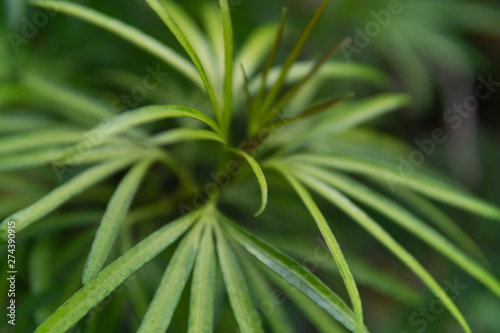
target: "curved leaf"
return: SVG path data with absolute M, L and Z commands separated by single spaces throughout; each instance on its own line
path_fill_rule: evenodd
M 168 145 L 176 143 L 185 141 L 200 140 L 207 140 L 225 143 L 225 141 L 218 134 L 213 132 L 214 131 L 199 129 L 183 128 L 179 128 L 166 131 L 155 135 L 145 141 L 144 144 L 148 146 L 155 146 Z
M 229 149 L 233 152 L 245 158 L 251 167 L 258 181 L 259 185 L 261 189 L 261 206 L 258 211 L 254 216 L 256 217 L 260 215 L 265 209 L 267 205 L 268 195 L 268 191 L 267 182 L 264 174 L 261 168 L 256 160 L 251 156 L 245 152 L 241 150 L 235 149 Z
M 356 315 L 357 323 L 356 332 L 363 332 L 364 325 L 363 322 L 363 314 L 361 301 L 356 283 L 352 275 L 352 273 L 344 257 L 344 255 L 337 241 L 326 220 L 311 196 L 309 193 L 289 172 L 282 168 L 278 168 L 278 171 L 283 175 L 296 191 L 314 219 L 323 237 L 326 242 L 331 253 L 336 262 L 352 303 Z

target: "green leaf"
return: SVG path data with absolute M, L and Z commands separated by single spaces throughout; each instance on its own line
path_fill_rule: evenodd
M 100 272 L 97 277 L 79 290 L 50 316 L 44 323 L 37 328 L 36 333 L 61 333 L 65 332 L 81 319 L 88 311 L 94 307 L 120 285 L 132 274 L 143 266 L 180 237 L 199 217 L 201 211 L 197 211 L 166 225 L 146 238 L 113 262 Z
M 430 245 L 454 262 L 467 272 L 477 279 L 497 295 L 500 296 L 500 283 L 490 272 L 480 265 L 473 259 L 467 255 L 451 242 L 421 220 L 396 203 L 365 186 L 353 180 L 331 171 L 327 172 L 317 168 L 311 167 L 306 167 L 294 164 L 294 167 L 341 191 L 381 213 L 389 218 L 399 225 L 404 228 Z
M 263 119 L 262 123 L 266 124 L 270 121 L 300 92 L 301 92 L 306 85 L 312 81 L 312 79 L 316 74 L 331 57 L 346 45 L 352 41 L 350 38 L 349 38 L 336 45 L 333 47 L 321 57 L 317 60 L 310 72 L 306 75 L 298 82 L 293 86 L 282 96 L 278 100 L 274 106 L 273 104 L 271 111 L 266 114 Z M 324 107 L 325 110 L 328 107 Z
M 148 159 L 138 163 L 128 171 L 127 175 L 122 180 L 118 186 L 109 202 L 94 239 L 82 276 L 82 283 L 85 285 L 95 277 L 102 267 L 110 251 L 112 245 L 116 237 L 119 228 L 131 204 L 133 198 L 145 174 L 153 161 Z
M 279 24 L 277 30 L 275 34 L 274 41 L 272 48 L 268 56 L 264 69 L 262 73 L 262 77 L 260 87 L 256 97 L 256 106 L 260 108 L 264 95 L 268 76 L 271 69 L 274 63 L 278 49 L 282 39 L 285 23 L 287 9 L 284 6 L 282 13 Z
M 145 141 L 144 144 L 148 146 L 159 146 L 168 145 L 176 143 L 185 141 L 202 140 L 207 140 L 225 143 L 225 141 L 218 134 L 213 132 L 214 131 L 200 129 L 182 128 L 165 131 L 155 135 Z
M 255 217 L 259 216 L 265 209 L 267 205 L 268 197 L 268 191 L 267 182 L 264 174 L 261 168 L 256 160 L 251 156 L 245 152 L 241 150 L 235 149 L 229 149 L 234 153 L 239 155 L 245 158 L 251 167 L 258 181 L 261 191 L 261 206 L 258 211 L 254 216 Z
M 222 115 L 212 86 L 207 76 L 204 68 L 198 56 L 187 38 L 164 7 L 156 0 L 145 0 L 150 6 L 164 22 L 188 54 L 197 69 L 202 80 L 217 117 L 221 126 L 225 126 L 222 120 Z M 224 127 L 222 127 L 223 131 Z
M 406 95 L 398 94 L 387 94 L 374 97 L 361 102 L 357 102 L 354 107 L 346 105 L 335 112 L 323 111 L 321 119 L 311 128 L 303 134 L 296 137 L 282 149 L 282 154 L 326 137 L 334 135 L 352 128 L 366 122 L 374 119 L 385 113 L 393 111 L 409 103 L 409 99 Z
M 191 295 L 189 315 L 189 333 L 209 333 L 213 332 L 214 320 L 216 280 L 216 260 L 213 241 L 212 226 L 208 225 L 205 229 L 198 253 L 193 274 L 193 279 L 191 289 Z
M 113 115 L 110 107 L 105 104 L 98 102 L 90 97 L 83 94 L 77 90 L 65 86 L 58 82 L 54 81 L 35 73 L 24 72 L 20 78 L 20 84 L 27 89 L 27 93 L 32 97 L 37 104 L 47 102 L 51 110 L 54 109 L 65 118 L 73 120 L 85 125 L 93 125 L 98 121 L 108 118 Z
M 190 80 L 200 86 L 204 85 L 200 80 L 195 68 L 184 58 L 157 40 L 134 27 L 112 17 L 108 16 L 86 7 L 75 3 L 62 1 L 32 0 L 29 2 L 33 5 L 49 9 L 54 9 L 58 12 L 68 14 L 83 20 L 107 30 L 145 50 L 158 57 L 186 76 Z
M 414 208 L 421 216 L 425 217 L 428 221 L 433 223 L 442 230 L 442 232 L 473 255 L 485 265 L 489 265 L 488 260 L 482 251 L 473 239 L 463 230 L 449 217 L 431 202 L 418 194 L 409 190 L 401 188 L 397 191 L 398 198 L 404 202 L 409 206 Z M 381 187 L 386 185 L 382 182 L 380 182 Z
M 89 169 L 72 178 L 63 184 L 53 190 L 33 204 L 9 216 L 0 225 L 0 240 L 5 241 L 7 234 L 6 235 L 7 223 L 10 221 L 16 221 L 16 231 L 18 232 L 25 228 L 32 223 L 40 219 L 76 195 L 88 188 L 126 167 L 134 161 L 137 157 L 129 158 L 116 160 L 100 164 Z
M 239 261 L 230 245 L 220 229 L 218 224 L 215 229 L 217 237 L 217 250 L 219 262 L 228 295 L 238 326 L 242 333 L 264 332 L 261 325 L 259 316 L 253 305 L 246 281 Z
M 378 267 L 366 260 L 344 251 L 345 256 L 350 268 L 357 283 L 361 286 L 367 287 L 383 295 L 394 299 L 411 306 L 418 306 L 423 302 L 423 298 L 420 294 L 418 290 L 393 276 L 383 268 Z M 315 247 L 304 244 L 304 239 L 292 238 L 280 239 L 279 237 L 266 235 L 266 239 L 268 239 L 275 245 L 298 258 L 306 258 L 310 257 L 312 252 L 317 260 L 318 266 L 327 271 L 335 274 L 340 275 L 337 265 L 331 256 L 326 257 L 327 255 L 319 254 L 322 244 L 315 243 Z
M 379 163 L 367 162 L 357 158 L 351 158 L 336 156 L 321 156 L 308 154 L 294 156 L 293 160 L 316 165 L 320 165 L 356 174 L 360 174 L 385 181 L 390 188 L 395 190 L 395 185 L 399 185 L 404 186 L 421 193 L 429 197 L 447 204 L 479 215 L 485 217 L 500 221 L 500 208 L 488 203 L 465 192 L 461 189 L 448 183 L 432 177 L 422 174 L 417 171 L 406 177 L 401 175 L 397 165 L 389 163 Z
M 57 123 L 46 116 L 36 112 L 2 111 L 2 114 L 0 114 L 0 133 L 4 134 L 7 133 L 19 133 L 37 130 L 42 128 L 46 128 L 57 125 Z
M 286 315 L 284 311 L 283 304 L 276 304 L 276 290 L 273 289 L 270 283 L 266 281 L 265 277 L 259 269 L 255 266 L 256 262 L 248 260 L 249 255 L 245 252 L 246 256 L 243 259 L 242 265 L 250 283 L 250 289 L 254 291 L 259 300 L 260 308 L 264 318 L 268 323 L 272 331 L 276 333 L 293 333 L 294 331 L 291 321 Z
M 229 129 L 231 117 L 233 97 L 233 83 L 234 49 L 233 32 L 232 23 L 229 5 L 227 0 L 219 0 L 222 21 L 224 40 L 225 65 L 224 82 L 224 97 L 223 120 L 223 128 Z
M 222 22 L 219 9 L 213 2 L 201 2 L 199 11 L 201 15 L 204 30 L 207 35 L 214 53 L 215 57 L 215 61 L 211 65 L 215 67 L 217 73 L 219 73 L 220 77 L 223 78 L 224 58 L 224 51 L 225 49 Z
M 139 333 L 148 332 L 166 332 L 170 324 L 172 317 L 180 299 L 183 290 L 191 273 L 192 268 L 198 251 L 198 246 L 201 232 L 205 224 L 199 222 L 181 242 L 175 252 L 163 276 L 160 284 L 138 330 Z
M 243 64 L 248 75 L 252 76 L 259 67 L 263 60 L 265 60 L 265 56 L 269 50 L 273 42 L 276 29 L 275 24 L 264 24 L 254 30 L 244 42 L 239 51 L 235 61 L 235 65 Z M 234 84 L 234 94 L 238 93 L 244 83 L 244 77 L 239 71 L 235 71 Z
M 286 283 L 282 280 L 275 277 L 273 279 L 280 288 L 284 291 L 286 295 L 309 320 L 317 329 L 319 333 L 341 333 L 345 332 L 345 328 L 338 323 L 332 316 L 323 309 L 318 307 L 318 305 L 306 296 L 290 285 Z
M 382 228 L 363 211 L 354 204 L 347 198 L 337 191 L 329 186 L 303 173 L 294 172 L 299 178 L 316 192 L 332 203 L 337 206 L 363 227 L 392 252 L 416 274 L 428 287 L 456 319 L 466 333 L 471 333 L 470 328 L 465 319 L 451 299 L 435 280 L 415 258 L 409 253 Z
M 313 29 L 314 28 L 329 2 L 329 0 L 323 0 L 321 4 L 311 19 L 292 50 L 290 54 L 286 60 L 279 77 L 277 81 L 273 86 L 266 96 L 264 100 L 263 104 L 261 108 L 261 113 L 267 112 L 273 103 L 284 83 L 287 75 L 290 69 L 300 54 Z
M 192 45 L 200 59 L 206 71 L 210 81 L 218 84 L 221 82 L 221 78 L 216 66 L 213 66 L 215 59 L 214 51 L 211 46 L 207 37 L 199 28 L 197 23 L 191 15 L 184 9 L 180 3 L 168 0 L 160 0 L 165 9 L 169 12 L 171 16 L 175 18 L 175 22 L 183 33 L 184 33 Z
M 0 159 L 0 172 L 3 172 L 12 170 L 16 170 L 45 165 L 49 163 L 66 151 L 66 148 L 45 148 L 37 150 L 25 152 L 17 154 L 4 156 Z
M 196 110 L 181 106 L 167 105 L 169 106 L 148 106 L 127 112 L 123 114 L 117 115 L 101 123 L 88 132 L 87 138 L 76 144 L 68 150 L 68 153 L 60 157 L 58 160 L 71 159 L 73 155 L 83 155 L 79 152 L 83 150 L 88 150 L 88 146 L 94 148 L 104 143 L 111 138 L 117 135 L 137 126 L 163 119 L 185 117 L 196 119 L 206 124 L 218 132 L 218 127 L 211 118 Z M 82 145 L 85 149 L 81 149 Z
M 147 290 L 144 285 L 142 276 L 138 274 L 134 274 L 127 282 L 125 286 L 125 290 L 127 295 L 127 299 L 134 313 L 134 322 L 139 323 L 147 311 L 149 305 L 150 299 L 145 291 Z M 121 256 L 134 246 L 133 232 L 129 225 L 124 225 L 120 230 L 118 237 L 118 243 Z M 133 326 L 138 327 L 138 324 Z
M 5 137 L 0 139 L 0 154 L 10 153 L 22 150 L 25 150 L 47 146 L 56 145 L 63 145 L 73 143 L 80 140 L 83 136 L 82 132 L 68 128 L 50 128 L 48 129 L 36 130 L 30 131 L 21 135 L 14 135 Z
M 326 220 L 311 196 L 309 193 L 289 172 L 282 168 L 278 168 L 278 171 L 283 175 L 296 191 L 314 219 L 317 224 L 326 243 L 336 262 L 352 303 L 356 316 L 357 326 L 355 332 L 363 332 L 364 327 L 362 305 L 357 286 L 350 269 L 345 259 L 342 251 L 337 241 Z
M 275 248 L 252 235 L 234 223 L 223 216 L 220 217 L 224 222 L 223 226 L 229 233 L 246 251 L 288 283 L 296 288 L 330 314 L 347 328 L 352 331 L 356 328 L 356 319 L 351 309 L 329 288 L 315 276 L 301 265 Z

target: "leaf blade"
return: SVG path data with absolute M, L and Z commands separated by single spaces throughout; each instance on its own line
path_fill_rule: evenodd
M 98 274 L 108 256 L 109 252 L 118 232 L 119 227 L 123 221 L 138 188 L 149 167 L 153 161 L 149 159 L 138 163 L 129 170 L 116 189 L 106 209 L 97 231 L 82 274 L 82 280 L 83 286 L 90 281 Z
M 205 230 L 200 246 L 194 270 L 191 294 L 189 318 L 188 333 L 210 333 L 213 331 L 214 317 L 214 306 L 216 283 L 216 260 L 215 256 L 212 232 L 212 226 L 208 225 Z
M 198 241 L 202 230 L 204 226 L 202 223 L 198 223 L 181 242 L 173 255 L 151 302 L 138 330 L 139 333 L 148 332 L 165 332 L 168 328 L 175 310 L 192 269 L 198 249 Z
M 48 9 L 55 9 L 60 12 L 73 16 L 93 24 L 111 32 L 128 41 L 157 56 L 170 65 L 178 70 L 198 86 L 204 85 L 200 80 L 195 68 L 184 58 L 157 40 L 141 31 L 121 21 L 81 5 L 64 1 L 32 0 L 29 2 L 33 5 Z
M 5 240 L 7 225 L 8 221 L 16 221 L 16 228 L 18 232 L 49 213 L 55 209 L 75 195 L 90 187 L 114 173 L 124 168 L 131 163 L 137 157 L 129 158 L 116 160 L 98 165 L 74 177 L 65 183 L 56 188 L 31 205 L 7 217 L 0 225 L 0 239 Z
M 149 236 L 112 263 L 99 273 L 97 278 L 93 280 L 83 287 L 77 292 L 60 307 L 43 323 L 37 328 L 36 333 L 63 333 L 82 318 L 86 313 L 108 295 L 116 288 L 128 277 L 132 274 L 180 237 L 195 221 L 201 213 L 198 211 L 183 217 L 165 226 Z
M 251 167 L 256 177 L 260 187 L 261 191 L 261 205 L 259 209 L 255 214 L 254 217 L 256 217 L 263 213 L 267 205 L 268 197 L 268 188 L 266 178 L 260 166 L 256 160 L 252 156 L 245 152 L 241 150 L 237 149 L 229 149 L 233 152 L 243 157 L 248 163 Z
M 234 252 L 231 248 L 219 225 L 215 225 L 215 230 L 217 238 L 217 250 L 220 266 L 228 295 L 232 309 L 239 327 L 242 333 L 262 333 L 264 332 L 261 326 L 260 319 L 253 305 L 246 281 L 239 261 Z
M 254 257 L 288 283 L 296 288 L 329 313 L 347 328 L 352 331 L 356 325 L 356 319 L 351 309 L 332 291 L 316 277 L 295 261 L 281 252 L 254 236 L 244 230 L 233 222 L 221 215 L 220 217 L 224 222 L 223 226 L 242 247 Z
M 303 170 L 316 178 L 345 193 L 355 199 L 378 211 L 428 244 L 444 255 L 482 283 L 498 296 L 500 296 L 500 282 L 489 272 L 485 268 L 478 264 L 470 257 L 424 222 L 419 219 L 394 202 L 353 180 L 331 172 L 327 173 L 316 168 L 296 166 L 301 170 Z
M 326 220 L 311 196 L 307 190 L 302 186 L 293 175 L 281 167 L 278 171 L 284 176 L 300 197 L 302 201 L 305 205 L 316 222 L 318 227 L 320 230 L 323 237 L 327 244 L 330 251 L 336 262 L 349 295 L 356 315 L 357 323 L 356 332 L 363 332 L 364 325 L 363 320 L 363 315 L 362 304 L 357 286 L 350 269 L 346 261 L 340 246 L 337 241 Z
M 316 180 L 312 177 L 301 174 L 297 175 L 302 180 L 316 192 L 332 203 L 340 208 L 363 227 L 376 238 L 413 271 L 442 302 L 447 309 L 455 318 L 465 332 L 470 333 L 471 331 L 467 322 L 461 313 L 451 299 L 435 280 L 415 258 L 409 253 L 383 229 L 363 211 L 356 206 L 348 199 L 332 188 Z
M 188 54 L 197 69 L 216 114 L 220 124 L 224 131 L 224 123 L 222 120 L 222 114 L 213 88 L 202 64 L 196 52 L 189 41 L 170 15 L 168 11 L 156 0 L 145 0 L 149 5 L 163 21 L 174 35 L 184 49 Z
M 432 178 L 417 172 L 408 177 L 401 176 L 397 167 L 391 164 L 379 164 L 369 163 L 359 159 L 336 156 L 334 157 L 318 156 L 310 154 L 299 155 L 293 157 L 293 159 L 316 165 L 321 165 L 344 171 L 351 173 L 360 174 L 390 182 L 388 185 L 400 184 L 429 197 L 447 204 L 479 215 L 485 217 L 500 221 L 500 208 L 486 202 L 466 193 L 457 187 L 452 186 L 448 183 Z

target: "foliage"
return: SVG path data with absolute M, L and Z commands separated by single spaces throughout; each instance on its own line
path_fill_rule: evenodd
M 284 290 L 318 330 L 368 332 L 361 299 L 357 284 L 366 285 L 406 302 L 421 302 L 414 290 L 361 259 L 350 261 L 340 245 L 329 209 L 333 206 L 357 223 L 399 259 L 427 286 L 466 332 L 471 332 L 468 322 L 449 295 L 412 253 L 376 220 L 382 215 L 437 250 L 500 298 L 500 282 L 486 265 L 483 253 L 471 238 L 420 195 L 490 220 L 500 221 L 500 208 L 470 194 L 436 172 L 422 169 L 407 177 L 398 172 L 397 156 L 412 150 L 403 143 L 363 126 L 410 103 L 408 96 L 391 92 L 355 100 L 349 91 L 334 91 L 335 98 L 325 98 L 316 92 L 325 79 L 348 79 L 381 86 L 387 81 L 384 75 L 360 64 L 329 61 L 330 57 L 351 41 L 340 41 L 315 62 L 298 59 L 329 1 L 323 0 L 281 66 L 275 64 L 285 24 L 285 9 L 278 25 L 267 25 L 256 30 L 240 48 L 235 41 L 229 1 L 221 0 L 216 10 L 207 7 L 203 12 L 207 34 L 175 3 L 164 0 L 146 0 L 147 4 L 169 29 L 189 58 L 135 27 L 103 13 L 69 1 L 31 0 L 30 4 L 39 8 L 52 8 L 106 30 L 162 60 L 204 94 L 197 108 L 188 96 L 185 105 L 149 105 L 118 113 L 83 93 L 54 82 L 35 71 L 25 70 L 4 74 L 0 94 L 0 105 L 7 110 L 0 112 L 0 178 L 3 190 L 9 193 L 21 188 L 24 192 L 4 198 L 0 238 L 7 242 L 8 222 L 15 221 L 19 253 L 27 242 L 35 242 L 30 268 L 30 287 L 35 305 L 36 332 L 65 332 L 78 325 L 91 332 L 100 321 L 84 319 L 108 297 L 124 297 L 116 291 L 124 284 L 129 291 L 126 296 L 134 314 L 126 323 L 128 330 L 147 332 L 184 331 L 175 317 L 185 318 L 187 332 L 223 331 L 224 324 L 217 317 L 232 318 L 241 332 L 292 332 L 291 320 L 281 307 L 264 317 L 255 304 L 266 299 L 274 285 Z M 315 222 L 337 267 L 349 301 L 343 300 L 341 286 L 332 286 L 291 257 L 281 246 L 249 231 L 238 222 L 250 213 L 286 220 L 284 210 L 294 211 L 299 204 L 307 209 L 309 222 Z M 372 182 L 397 184 L 393 198 L 371 188 Z M 418 214 L 396 200 L 405 193 L 421 203 Z M 120 314 L 122 303 L 115 301 L 108 305 Z M 273 203 L 272 193 L 283 193 L 283 199 Z M 244 198 L 260 198 L 260 206 L 255 206 Z M 66 281 L 62 286 L 52 281 L 59 275 Z M 289 224 L 300 223 L 304 216 L 299 214 Z M 59 262 L 46 261 L 55 252 Z M 61 185 L 54 181 L 53 171 L 60 177 Z M 227 300 L 234 315 L 227 316 Z M 21 305 L 19 312 L 32 310 L 26 305 Z M 64 242 L 64 235 L 71 236 L 71 242 Z M 154 296 L 147 294 L 154 285 Z

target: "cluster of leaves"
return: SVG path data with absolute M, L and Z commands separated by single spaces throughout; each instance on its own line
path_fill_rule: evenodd
M 0 114 L 0 168 L 3 186 L 9 191 L 26 185 L 15 172 L 52 164 L 56 171 L 75 172 L 74 164 L 84 169 L 25 208 L 28 197 L 14 197 L 5 203 L 6 210 L 20 207 L 0 224 L 0 237 L 5 242 L 8 221 L 15 221 L 20 241 L 56 230 L 86 226 L 96 219 L 87 212 L 77 211 L 37 223 L 79 194 L 120 172 L 125 173 L 114 190 L 102 186 L 93 193 L 112 194 L 95 232 L 91 229 L 75 238 L 76 248 L 94 238 L 80 278 L 83 286 L 52 313 L 39 312 L 40 325 L 35 332 L 66 332 L 131 276 L 178 241 L 151 302 L 137 292 L 131 293 L 130 300 L 140 320 L 139 332 L 165 332 L 171 324 L 187 283 L 191 281 L 188 321 L 188 332 L 211 332 L 216 324 L 216 303 L 225 292 L 216 288 L 222 279 L 238 328 L 243 332 L 262 332 L 266 327 L 276 332 L 292 332 L 293 328 L 281 309 L 261 320 L 254 306 L 253 295 L 265 300 L 271 289 L 267 276 L 284 290 L 319 328 L 329 332 L 341 331 L 333 319 L 352 332 L 366 332 L 361 299 L 354 276 L 363 276 L 362 269 L 352 270 L 313 193 L 344 212 L 404 263 L 437 296 L 466 332 L 471 332 L 467 322 L 452 300 L 419 261 L 360 207 L 359 203 L 380 213 L 434 248 L 500 297 L 500 282 L 484 264 L 485 259 L 473 241 L 431 203 L 425 197 L 495 220 L 500 221 L 500 209 L 469 194 L 434 172 L 426 170 L 416 172 L 409 177 L 400 176 L 395 156 L 409 152 L 409 148 L 396 140 L 358 126 L 407 104 L 410 100 L 404 95 L 386 94 L 355 101 L 344 101 L 350 94 L 328 100 L 317 100 L 317 86 L 327 79 L 348 77 L 375 82 L 383 80 L 377 72 L 360 65 L 330 62 L 329 58 L 347 41 L 335 46 L 316 61 L 297 61 L 313 29 L 329 2 L 323 1 L 282 65 L 274 65 L 284 28 L 285 10 L 278 26 L 266 26 L 256 31 L 236 55 L 228 0 L 220 0 L 218 13 L 208 8 L 204 12 L 208 35 L 204 35 L 193 20 L 171 1 L 145 0 L 183 47 L 191 62 L 161 42 L 126 23 L 76 3 L 60 1 L 32 0 L 30 4 L 43 8 L 52 8 L 105 29 L 158 57 L 187 78 L 208 97 L 204 111 L 177 105 L 151 105 L 115 115 L 105 106 L 69 89 L 60 87 L 32 72 L 22 71 L 0 90 L 0 105 L 20 105 L 51 110 L 56 116 L 14 110 Z M 292 189 L 317 225 L 338 268 L 352 307 L 316 276 L 275 246 L 262 240 L 241 227 L 222 207 L 238 208 L 238 196 L 224 194 L 231 191 L 243 192 L 243 196 L 254 196 L 254 192 L 243 187 L 246 179 L 252 180 L 254 174 L 259 185 L 261 204 L 256 214 L 279 214 L 283 206 L 267 209 L 268 187 L 277 191 Z M 190 164 L 216 164 L 223 170 L 228 163 L 243 169 L 203 205 L 179 214 L 178 205 L 191 204 L 196 175 L 186 171 L 179 151 L 172 146 L 189 141 L 212 141 L 210 163 L 190 157 Z M 137 192 L 157 163 L 164 166 L 176 177 L 175 187 L 140 208 L 130 209 Z M 396 201 L 355 179 L 354 174 L 383 185 L 388 174 L 398 185 L 398 194 L 407 198 L 434 227 Z M 145 221 L 167 217 L 172 220 L 134 245 L 132 227 L 148 233 Z M 364 282 L 386 290 L 404 290 L 408 298 L 412 297 L 402 284 L 388 279 L 380 284 L 371 272 Z M 33 277 L 33 291 L 43 292 L 48 269 L 34 263 L 34 269 L 41 274 Z M 154 127 L 138 128 L 168 119 L 176 121 L 173 128 L 156 133 Z M 113 260 L 113 245 L 118 241 L 122 253 Z M 234 129 L 246 127 L 243 143 Z M 329 316 L 320 317 L 313 307 L 323 308 Z M 196 119 L 196 124 L 182 125 L 183 118 Z M 272 176 L 280 176 L 285 182 L 269 182 Z M 66 258 L 59 263 L 59 269 L 75 258 Z M 246 105 L 246 121 L 239 117 Z M 45 253 L 37 249 L 33 261 Z M 137 291 L 141 286 L 132 280 Z M 44 190 L 33 191 L 35 197 Z M 286 106 L 288 115 L 281 115 Z

